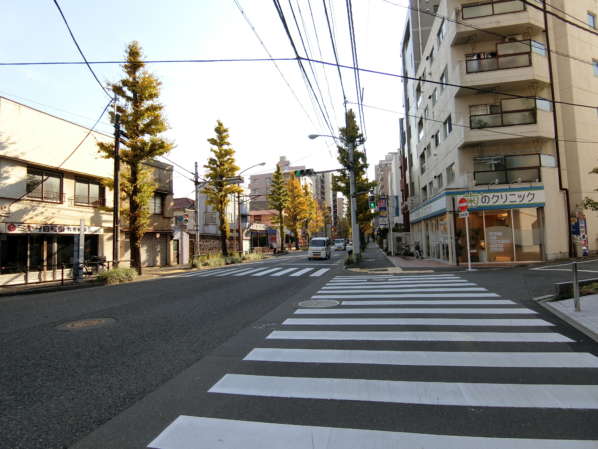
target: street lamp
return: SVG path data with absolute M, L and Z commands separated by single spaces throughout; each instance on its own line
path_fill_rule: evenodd
M 359 229 L 357 221 L 356 183 L 355 179 L 354 160 L 354 145 L 352 142 L 348 142 L 348 154 L 349 190 L 351 213 L 351 226 L 353 242 L 353 251 L 356 256 L 359 256 L 361 252 L 361 242 Z M 340 137 L 331 135 L 311 134 L 307 137 L 312 140 L 313 140 L 319 137 L 328 137 L 336 140 L 343 141 Z
M 237 192 L 237 205 L 238 211 L 237 209 L 238 214 L 237 218 L 238 232 L 238 245 L 239 253 L 242 254 L 243 252 L 242 226 L 241 221 L 241 192 Z M 267 162 L 260 162 L 262 163 L 255 164 L 239 172 L 238 176 L 247 171 L 253 168 L 260 166 L 265 166 Z

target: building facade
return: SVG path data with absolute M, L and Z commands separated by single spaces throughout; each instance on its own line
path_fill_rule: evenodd
M 598 249 L 598 218 L 595 213 L 584 213 L 583 205 L 585 197 L 596 198 L 594 191 L 598 179 L 588 173 L 597 161 L 590 142 L 598 139 L 596 110 L 569 104 L 598 104 L 598 71 L 593 57 L 598 53 L 598 38 L 545 13 L 543 3 L 535 1 L 476 1 L 442 0 L 420 53 L 420 61 L 411 75 L 409 63 L 405 61 L 410 79 L 404 81 L 406 118 L 404 122 L 405 150 L 408 166 L 409 214 L 412 242 L 419 242 L 425 256 L 455 264 L 466 262 L 468 245 L 473 262 L 483 263 L 507 263 L 549 260 Z M 571 1 L 553 0 L 552 5 L 575 17 L 587 18 L 589 24 L 595 16 L 596 2 L 589 0 Z M 459 218 L 455 204 L 463 196 L 469 204 L 469 217 Z M 411 35 L 418 30 L 411 21 L 404 35 L 403 50 L 412 48 Z M 470 227 L 470 241 L 465 241 L 465 219 Z
M 83 221 L 85 260 L 104 258 L 112 261 L 112 191 L 104 186 L 104 181 L 113 177 L 113 161 L 100 157 L 96 142 L 110 142 L 114 137 L 97 132 L 91 132 L 86 128 L 0 96 L 0 274 L 0 283 L 21 283 L 60 279 L 63 265 L 69 274 L 74 262 L 80 227 Z M 150 162 L 157 188 L 150 205 L 152 212 L 150 232 L 144 238 L 142 244 L 142 259 L 145 265 L 170 264 L 171 231 L 169 209 L 172 196 L 172 167 L 156 162 Z M 129 250 L 126 223 L 122 223 L 121 259 L 128 259 Z

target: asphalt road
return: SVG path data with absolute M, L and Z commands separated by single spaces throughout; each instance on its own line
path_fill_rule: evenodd
M 0 395 L 0 447 L 4 449 L 62 449 L 70 446 L 209 354 L 217 347 L 290 298 L 307 298 L 342 267 L 342 253 L 337 253 L 332 261 L 308 261 L 304 252 L 240 267 L 245 270 L 256 269 L 245 275 L 225 274 L 233 268 L 180 276 L 117 286 L 92 288 L 62 292 L 10 297 L 0 299 Z M 99 327 L 75 330 L 60 330 L 59 326 L 72 320 L 109 318 L 115 322 Z M 267 268 L 274 270 L 264 275 L 258 274 Z

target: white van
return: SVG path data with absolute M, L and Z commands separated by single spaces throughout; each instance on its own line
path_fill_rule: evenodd
M 317 259 L 330 259 L 331 255 L 331 248 L 330 239 L 323 237 L 317 237 L 311 239 L 309 243 L 308 252 L 308 260 Z

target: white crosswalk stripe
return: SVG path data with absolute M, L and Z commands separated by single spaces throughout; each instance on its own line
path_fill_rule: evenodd
M 264 264 L 257 266 L 253 264 L 250 266 L 227 268 L 213 269 L 181 274 L 172 277 L 186 278 L 205 277 L 241 277 L 245 276 L 260 277 L 266 276 L 277 277 L 287 276 L 298 277 L 305 275 L 311 277 L 320 277 L 329 272 L 332 268 L 316 268 L 312 267 L 306 268 L 299 266 L 288 267 L 283 265 L 281 266 L 275 266 Z
M 487 429 L 482 437 L 469 435 L 467 428 L 450 429 L 450 434 L 402 432 L 410 426 L 398 420 L 391 431 L 376 429 L 377 420 L 372 420 L 372 428 L 318 427 L 282 422 L 180 416 L 150 444 L 150 448 L 171 449 L 226 447 L 230 449 L 371 449 L 501 449 L 514 448 L 583 449 L 598 448 L 594 441 L 545 438 L 542 425 L 559 426 L 558 420 L 546 425 L 539 417 L 547 410 L 593 413 L 598 409 L 598 356 L 573 349 L 574 340 L 556 331 L 555 324 L 540 318 L 539 313 L 454 274 L 337 275 L 310 298 L 340 300 L 334 307 L 298 308 L 280 323 L 281 328 L 269 332 L 262 346 L 251 349 L 243 359 L 245 364 L 222 376 L 207 392 L 214 394 L 231 395 L 252 401 L 262 400 L 271 411 L 283 409 L 285 400 L 310 400 L 309 410 L 315 411 L 327 401 L 342 401 L 350 411 L 353 404 L 393 404 L 393 414 L 407 407 L 454 407 L 450 413 L 456 415 L 477 410 L 476 420 L 491 419 L 499 409 L 503 420 L 512 420 L 508 437 L 491 435 Z M 255 272 L 254 276 L 321 276 L 330 268 L 278 268 Z M 536 426 L 542 439 L 519 437 L 524 425 Z M 428 413 L 415 410 L 426 421 L 448 412 Z M 529 415 L 529 422 L 518 422 L 512 410 Z M 577 372 L 574 382 L 567 383 L 567 378 L 550 369 L 562 373 Z M 365 367 L 378 367 L 387 374 L 377 379 L 378 370 Z M 421 373 L 421 380 L 412 373 Z M 486 422 L 484 429 L 493 428 Z

